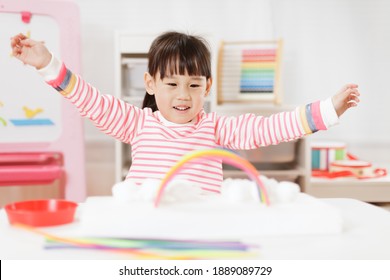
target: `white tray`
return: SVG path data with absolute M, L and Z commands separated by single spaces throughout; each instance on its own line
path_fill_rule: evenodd
M 221 201 L 217 199 L 190 203 L 161 204 L 157 209 L 151 203 L 139 202 L 121 202 L 111 197 L 88 197 L 80 217 L 82 232 L 87 236 L 137 238 L 191 239 L 213 239 L 246 238 L 263 236 L 303 235 L 318 234 L 336 234 L 342 232 L 343 221 L 341 215 L 337 209 L 311 196 L 301 193 L 293 203 L 277 204 L 266 206 L 258 203 L 236 204 Z

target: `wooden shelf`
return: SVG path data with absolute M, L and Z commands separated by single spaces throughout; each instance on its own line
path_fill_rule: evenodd
M 283 170 L 258 170 L 259 174 L 262 175 L 273 178 L 280 177 L 296 178 L 300 176 L 305 176 L 306 172 L 304 168 L 297 168 L 299 169 Z M 225 168 L 224 173 L 224 177 L 228 178 L 229 177 L 234 177 L 239 178 L 248 176 L 243 171 L 239 170 L 226 170 Z
M 306 191 L 311 195 L 322 198 L 350 198 L 357 199 L 368 202 L 390 202 L 390 176 L 373 179 L 366 179 L 362 180 L 351 178 L 324 179 L 318 178 L 311 178 L 310 183 Z

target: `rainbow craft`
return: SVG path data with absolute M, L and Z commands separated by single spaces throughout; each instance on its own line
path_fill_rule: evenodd
M 227 150 L 215 148 L 216 149 L 197 150 L 187 154 L 170 169 L 157 187 L 154 193 L 148 194 L 147 200 L 137 199 L 129 201 L 124 201 L 113 196 L 101 197 L 103 196 L 89 197 L 84 204 L 80 219 L 83 229 L 83 236 L 118 238 L 173 240 L 213 240 L 222 241 L 263 236 L 338 233 L 342 230 L 342 220 L 339 212 L 331 206 L 305 194 L 299 193 L 299 186 L 295 188 L 288 187 L 289 184 L 272 184 L 269 189 L 274 203 L 270 205 L 267 192 L 254 166 L 236 154 Z M 258 185 L 256 189 L 261 202 L 245 199 L 237 201 L 231 201 L 223 195 L 207 195 L 199 199 L 180 201 L 173 199 L 159 206 L 164 192 L 168 199 L 167 185 L 177 177 L 190 161 L 195 159 L 197 163 L 209 160 L 217 160 L 241 169 Z M 238 180 L 229 182 L 234 189 L 237 195 L 243 183 Z M 165 247 L 173 244 L 164 244 Z M 150 201 L 153 196 L 154 200 Z
M 241 56 L 241 65 L 240 88 L 240 93 L 274 93 L 275 76 L 277 63 L 276 58 L 276 49 L 243 49 Z
M 161 199 L 163 193 L 167 185 L 174 177 L 183 167 L 186 163 L 194 159 L 200 158 L 204 158 L 208 159 L 210 158 L 221 159 L 226 163 L 241 169 L 246 172 L 249 177 L 257 184 L 260 201 L 269 206 L 269 199 L 265 188 L 262 182 L 256 169 L 250 162 L 234 153 L 224 149 L 217 149 L 211 149 L 194 151 L 186 155 L 172 167 L 170 171 L 166 175 L 163 179 L 157 193 L 154 205 L 157 207 Z

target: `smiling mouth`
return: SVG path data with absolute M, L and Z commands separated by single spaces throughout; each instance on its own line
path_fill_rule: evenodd
M 180 111 L 185 111 L 190 109 L 192 107 L 184 106 L 174 106 L 173 108 Z

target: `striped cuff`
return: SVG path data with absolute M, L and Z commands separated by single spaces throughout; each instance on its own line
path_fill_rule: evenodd
M 326 127 L 327 128 L 329 128 L 338 124 L 339 124 L 339 118 L 334 107 L 331 96 L 329 98 L 324 101 L 323 100 L 320 104 L 321 115 L 323 120 Z
M 68 95 L 73 89 L 76 83 L 76 79 L 72 72 L 66 68 L 65 64 L 58 59 L 52 54 L 52 58 L 49 64 L 45 67 L 39 70 L 38 71 L 41 76 L 43 76 L 44 80 L 50 85 L 63 95 Z
M 314 133 L 320 130 L 326 130 L 332 126 L 338 124 L 339 119 L 333 105 L 331 98 L 324 101 L 319 101 L 302 106 L 300 109 L 300 117 L 302 124 L 304 130 L 306 134 Z
M 57 79 L 57 76 L 58 78 L 62 66 L 62 62 L 59 60 L 52 54 L 51 60 L 47 66 L 36 71 L 44 78 L 44 80 L 47 82 Z

